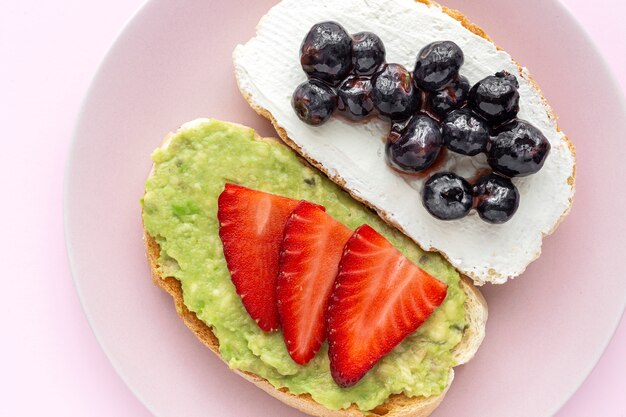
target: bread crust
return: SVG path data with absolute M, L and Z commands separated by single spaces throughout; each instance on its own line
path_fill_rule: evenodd
M 392 394 L 385 403 L 365 413 L 353 405 L 348 409 L 332 410 L 316 402 L 307 394 L 294 395 L 285 388 L 277 389 L 265 379 L 251 372 L 232 369 L 232 370 L 264 391 L 284 403 L 308 415 L 323 417 L 363 417 L 369 415 L 383 415 L 387 417 L 426 417 L 434 411 L 444 398 L 454 378 L 454 370 L 450 369 L 450 377 L 446 389 L 440 395 L 429 397 L 416 397 L 410 398 L 402 394 Z M 173 299 L 177 313 L 199 340 L 222 360 L 219 350 L 219 341 L 209 326 L 199 319 L 196 314 L 188 309 L 184 302 L 181 284 L 176 278 L 161 276 L 159 266 L 160 246 L 144 227 L 143 236 L 152 279 L 155 285 L 167 292 Z M 478 289 L 474 287 L 468 278 L 462 276 L 461 285 L 466 296 L 465 308 L 468 325 L 459 344 L 454 348 L 452 352 L 458 364 L 464 364 L 473 357 L 485 336 L 485 329 L 488 313 L 486 301 Z M 255 139 L 283 143 L 279 140 L 272 138 L 262 138 L 255 133 Z M 169 133 L 163 141 L 162 148 L 167 147 L 173 134 Z M 302 164 L 308 164 L 305 160 L 301 158 Z M 154 173 L 153 165 L 150 175 Z
M 345 180 L 329 171 L 324 165 L 310 156 L 288 136 L 287 132 L 281 127 L 270 111 L 257 105 L 249 94 L 240 87 L 240 78 L 236 77 L 242 96 L 256 113 L 270 121 L 282 141 L 292 148 L 312 165 L 322 172 L 330 179 L 343 188 L 355 199 L 375 211 L 386 223 L 408 235 L 402 226 L 398 224 L 389 213 L 374 206 L 369 202 L 359 196 L 352 190 L 345 187 Z M 576 150 L 574 145 L 558 124 L 558 118 L 531 74 L 525 72 L 520 64 L 513 59 L 519 70 L 537 91 L 548 114 L 549 118 L 556 122 L 557 131 L 561 133 L 574 159 L 574 164 L 570 175 L 566 181 L 571 188 L 573 196 L 575 189 L 576 167 Z M 498 50 L 502 50 L 482 28 L 472 22 L 463 14 L 457 10 L 449 8 L 431 0 L 413 0 L 429 6 L 440 7 L 443 12 L 461 23 L 464 28 L 494 44 Z M 485 276 L 470 276 L 475 285 L 483 285 L 487 282 L 496 282 L 499 275 L 491 269 Z M 570 211 L 573 200 L 570 196 L 568 206 L 550 230 L 546 233 L 542 233 L 542 239 L 554 232 Z M 530 258 L 526 267 L 541 256 L 541 246 L 536 253 Z M 423 248 L 429 251 L 435 251 L 441 254 L 446 260 L 451 261 L 446 253 L 435 248 Z

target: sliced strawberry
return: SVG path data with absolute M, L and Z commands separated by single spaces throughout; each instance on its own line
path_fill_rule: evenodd
M 279 251 L 285 223 L 299 201 L 227 183 L 218 200 L 218 219 L 220 225 L 219 234 L 222 241 L 225 259 L 237 292 L 241 297 L 246 310 L 264 332 L 279 329 L 279 318 L 276 303 L 276 279 L 278 271 Z
M 277 281 L 277 289 L 278 309 L 286 345 L 289 353 L 296 363 L 304 365 L 314 357 L 326 337 L 326 329 L 325 314 L 345 244 L 352 234 L 351 230 L 327 214 L 322 207 L 302 200 L 297 206 L 286 223 L 280 257 L 280 269 Z
M 408 260 L 382 236 L 367 224 L 358 228 L 346 244 L 327 313 L 330 365 L 333 378 L 341 387 L 348 387 L 355 384 L 385 355 L 422 324 L 443 301 L 447 292 L 447 285 L 439 281 Z

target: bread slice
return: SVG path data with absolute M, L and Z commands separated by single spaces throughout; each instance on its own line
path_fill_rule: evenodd
M 331 410 L 313 400 L 310 395 L 295 395 L 284 389 L 277 389 L 262 377 L 249 372 L 232 369 L 237 373 L 269 394 L 288 405 L 310 415 L 324 417 L 362 417 L 368 415 L 384 415 L 388 417 L 426 417 L 439 405 L 453 380 L 454 374 L 452 368 L 447 389 L 441 394 L 427 398 L 423 397 L 410 398 L 403 395 L 392 395 L 385 403 L 366 413 L 353 406 L 343 410 Z M 219 350 L 219 341 L 210 328 L 185 306 L 180 282 L 174 277 L 161 276 L 159 267 L 160 247 L 154 238 L 144 228 L 144 240 L 153 282 L 172 296 L 177 312 L 187 326 L 203 344 L 221 358 Z M 459 365 L 465 363 L 473 357 L 485 336 L 485 327 L 488 314 L 486 302 L 479 290 L 472 285 L 470 280 L 463 278 L 461 284 L 466 296 L 465 308 L 468 325 L 460 342 L 452 352 Z M 255 139 L 281 143 L 278 139 L 265 138 L 255 135 Z M 167 148 L 171 134 L 165 138 L 162 146 Z M 302 159 L 303 165 L 308 163 Z
M 407 0 L 395 0 L 392 5 L 382 1 L 351 1 L 350 7 L 340 0 L 321 0 L 318 15 L 309 18 L 307 12 L 318 12 L 309 8 L 293 17 L 283 10 L 293 11 L 302 6 L 289 0 L 289 5 L 273 14 L 269 13 L 262 19 L 256 37 L 236 48 L 233 55 L 237 80 L 241 93 L 253 109 L 271 122 L 282 140 L 354 197 L 377 212 L 388 224 L 402 231 L 425 250 L 440 252 L 459 272 L 471 278 L 476 286 L 489 283 L 501 284 L 521 274 L 529 264 L 540 256 L 542 239 L 554 231 L 569 211 L 575 189 L 575 147 L 558 126 L 557 117 L 529 72 L 507 55 L 511 73 L 515 72 L 525 93 L 522 97 L 520 116 L 525 119 L 529 112 L 537 116 L 537 122 L 551 142 L 552 150 L 541 172 L 531 176 L 513 179 L 523 197 L 518 212 L 509 223 L 496 226 L 485 224 L 474 214 L 453 222 L 443 222 L 432 218 L 419 204 L 420 180 L 406 179 L 385 170 L 383 143 L 372 144 L 371 138 L 379 133 L 377 126 L 339 126 L 340 122 L 332 119 L 324 126 L 317 127 L 314 133 L 304 129 L 288 104 L 287 96 L 279 105 L 275 103 L 306 77 L 300 68 L 285 68 L 286 63 L 299 65 L 293 41 L 289 45 L 290 50 L 280 55 L 268 37 L 287 29 L 272 27 L 292 17 L 323 20 L 332 19 L 336 9 L 352 7 L 354 2 L 365 8 L 372 7 L 376 10 L 368 15 L 370 20 L 357 20 L 345 10 L 338 11 L 342 23 L 357 30 L 370 30 L 374 20 L 381 27 L 397 27 L 388 23 L 387 18 L 397 25 L 399 16 L 404 10 L 386 11 L 398 5 L 440 10 L 452 22 L 465 28 L 462 33 L 455 32 L 459 42 L 475 35 L 488 43 L 491 52 L 502 51 L 485 32 L 460 12 L 440 5 L 431 0 L 414 0 L 419 6 Z M 276 83 L 265 82 L 257 87 L 258 69 L 265 63 L 255 60 L 262 51 L 285 69 Z M 490 59 L 489 54 L 474 56 L 477 51 L 467 50 L 462 75 L 466 67 L 478 68 L 482 65 L 481 58 Z M 379 153 L 378 161 L 364 163 L 374 151 Z M 532 108 L 523 106 L 524 97 L 532 97 Z M 361 129 L 352 142 L 345 138 L 357 129 Z M 357 155 L 348 163 L 341 162 L 350 154 Z M 299 20 L 290 24 L 299 27 L 304 24 Z M 393 41 L 393 37 L 389 36 L 382 42 Z M 360 153 L 359 148 L 367 148 L 368 152 Z M 442 29 L 442 37 L 449 33 Z M 345 165 L 354 167 L 350 172 Z

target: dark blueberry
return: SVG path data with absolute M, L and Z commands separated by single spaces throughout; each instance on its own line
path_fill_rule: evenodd
M 459 219 L 466 216 L 472 208 L 473 201 L 471 185 L 463 178 L 451 172 L 441 172 L 433 175 L 425 182 L 422 194 L 422 202 L 427 211 L 437 218 L 443 220 L 450 220 Z
M 303 41 L 300 50 L 300 58 L 302 67 L 309 77 L 319 79 L 336 86 L 347 76 L 351 68 L 352 40 L 344 28 L 336 22 L 322 22 L 313 26 Z
M 510 179 L 494 174 L 490 174 L 480 178 L 475 184 L 473 188 L 474 201 L 477 212 L 482 219 L 487 222 L 497 224 L 503 223 L 509 220 L 514 214 L 518 208 L 519 204 L 519 194 L 517 189 Z
M 338 103 L 338 111 L 347 118 L 354 120 L 361 120 L 370 115 L 374 107 L 372 96 L 372 84 L 370 78 L 354 76 L 346 79 L 337 89 Z
M 516 120 L 503 126 L 492 140 L 488 154 L 488 161 L 493 170 L 497 172 L 510 177 L 517 176 L 526 176 L 538 172 L 542 167 L 551 147 L 549 142 L 539 129 L 527 122 L 522 120 Z
M 427 116 L 423 115 L 416 115 L 409 122 L 399 135 L 391 134 L 388 139 L 385 147 L 387 163 L 393 168 L 404 173 L 413 174 L 424 170 L 433 164 L 437 158 L 442 147 L 442 142 L 440 129 L 438 124 L 434 120 Z
M 381 115 L 392 120 L 403 120 L 408 118 L 416 112 L 420 104 L 420 92 L 413 84 L 410 73 L 402 65 L 396 64 L 385 64 L 381 70 L 372 77 L 374 105 Z
M 448 149 L 461 154 L 473 156 L 485 151 L 490 138 L 488 127 L 485 121 L 468 109 L 459 109 L 451 112 L 442 123 L 442 132 L 443 140 Z
M 514 118 L 517 114 L 519 110 L 519 94 L 518 89 L 519 85 L 515 76 L 505 71 L 502 71 L 493 76 L 488 76 L 473 86 L 469 93 L 469 103 L 477 113 L 493 124 L 501 124 Z
M 373 75 L 379 67 L 385 62 L 385 57 L 386 53 L 384 45 L 381 39 L 375 34 L 371 32 L 360 32 L 352 35 L 352 59 L 353 71 L 358 75 Z
M 292 98 L 292 106 L 300 119 L 306 123 L 312 125 L 319 125 L 328 120 L 337 106 L 338 101 L 337 96 L 332 88 L 317 80 L 309 80 L 299 85 L 294 92 Z
M 464 61 L 464 56 L 462 51 L 458 45 L 450 41 L 438 41 L 427 45 L 418 53 L 417 60 L 414 71 L 415 82 L 421 88 L 428 91 L 434 91 L 443 88 L 457 76 L 460 68 Z
M 432 110 L 440 116 L 445 117 L 449 112 L 462 106 L 466 102 L 470 87 L 469 81 L 464 76 L 459 76 L 458 79 L 452 81 L 449 85 L 438 91 L 434 92 L 430 95 L 430 102 Z

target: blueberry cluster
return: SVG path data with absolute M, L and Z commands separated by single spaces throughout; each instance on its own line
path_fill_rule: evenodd
M 503 223 L 510 219 L 517 209 L 519 204 L 519 192 L 509 178 L 493 173 L 480 177 L 473 186 L 465 179 L 451 172 L 440 172 L 433 175 L 426 181 L 423 191 L 423 203 L 426 209 L 435 217 L 442 220 L 452 220 L 461 218 L 467 215 L 474 207 L 481 218 L 487 222 L 496 224 Z
M 424 207 L 435 217 L 445 220 L 462 218 L 474 207 L 481 218 L 490 223 L 502 223 L 510 219 L 519 206 L 519 193 L 509 178 L 530 175 L 540 170 L 550 150 L 550 144 L 544 135 L 528 122 L 516 118 L 519 108 L 519 85 L 515 76 L 505 71 L 487 77 L 472 85 L 459 73 L 465 56 L 458 45 L 450 41 L 440 41 L 427 44 L 419 53 L 412 73 L 402 65 L 386 62 L 383 41 L 372 32 L 361 32 L 350 36 L 342 26 L 335 22 L 322 22 L 313 26 L 302 43 L 300 53 L 301 64 L 309 79 L 297 87 L 292 98 L 292 106 L 301 120 L 311 125 L 320 125 L 336 113 L 354 122 L 377 116 L 392 123 L 385 147 L 386 162 L 390 167 L 404 174 L 424 174 L 436 166 L 435 162 L 443 157 L 442 148 L 468 156 L 484 153 L 493 172 L 479 179 L 472 186 L 464 179 L 450 172 L 433 174 L 426 183 L 422 194 Z
M 300 57 L 302 68 L 310 79 L 297 87 L 292 98 L 292 105 L 301 120 L 311 125 L 319 125 L 327 121 L 335 111 L 352 121 L 361 121 L 374 114 L 376 105 L 374 91 L 375 76 L 385 61 L 385 48 L 380 38 L 372 32 L 361 32 L 350 36 L 340 24 L 333 22 L 322 22 L 313 26 L 301 44 Z M 407 71 L 400 67 L 407 74 L 405 86 L 413 92 L 414 88 Z M 380 76 L 391 77 L 388 72 Z M 378 88 L 379 93 L 385 93 Z M 407 112 L 406 117 L 411 115 Z

